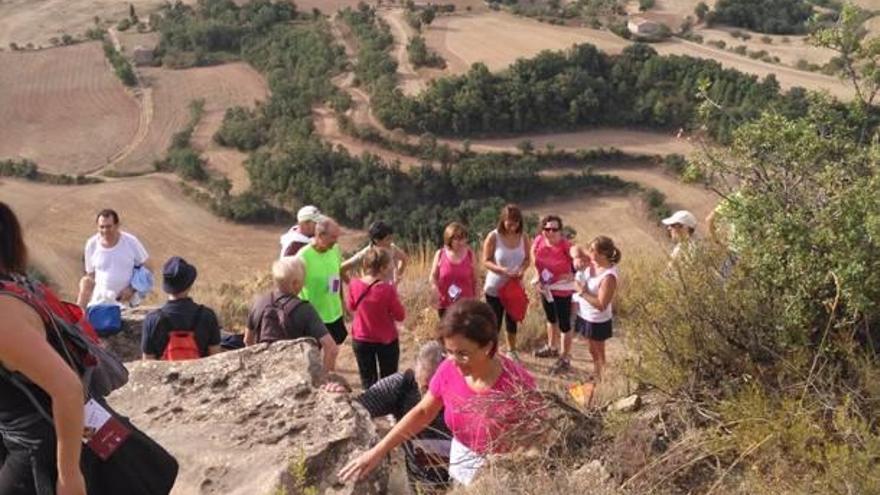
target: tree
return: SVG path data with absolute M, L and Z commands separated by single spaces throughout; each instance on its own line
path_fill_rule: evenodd
M 431 24 L 435 18 L 436 13 L 434 8 L 435 7 L 431 6 L 424 9 L 421 14 L 420 20 L 423 25 L 427 26 Z
M 705 2 L 701 1 L 695 6 L 694 12 L 700 22 L 702 22 L 708 13 L 709 11 L 709 7 Z
M 841 11 L 836 23 L 828 27 L 820 28 L 810 37 L 810 42 L 816 46 L 828 48 L 838 53 L 843 72 L 843 77 L 852 84 L 859 102 L 864 109 L 872 105 L 880 88 L 880 37 L 866 38 L 867 31 L 862 26 L 867 13 L 848 3 Z

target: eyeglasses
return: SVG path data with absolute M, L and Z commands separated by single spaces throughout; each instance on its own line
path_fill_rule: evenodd
M 560 228 L 552 227 L 545 227 L 544 226 L 543 231 L 548 232 L 556 232 L 560 231 Z
M 471 356 L 469 352 L 465 351 L 454 351 L 446 350 L 445 355 L 450 358 L 457 362 L 466 363 L 468 362 Z
M 683 227 L 683 224 L 679 223 L 675 223 L 667 226 L 667 228 L 673 229 L 674 228 L 679 228 Z

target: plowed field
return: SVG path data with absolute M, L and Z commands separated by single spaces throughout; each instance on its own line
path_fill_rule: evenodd
M 93 42 L 33 52 L 0 52 L 0 158 L 23 157 L 36 161 L 41 169 L 53 172 L 84 173 L 101 168 L 133 138 L 137 130 L 139 109 L 135 99 L 124 88 L 106 61 L 100 43 Z

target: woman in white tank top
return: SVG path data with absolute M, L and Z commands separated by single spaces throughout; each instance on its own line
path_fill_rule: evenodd
M 593 360 L 596 379 L 601 382 L 606 362 L 605 355 L 605 341 L 613 335 L 613 310 L 612 303 L 617 290 L 619 278 L 617 267 L 622 254 L 609 237 L 599 236 L 590 243 L 588 250 L 589 259 L 579 256 L 578 264 L 585 267 L 574 276 L 577 292 L 573 299 L 579 305 L 575 329 L 577 333 L 588 339 L 590 352 Z
M 498 292 L 511 278 L 520 279 L 530 263 L 530 241 L 524 230 L 522 213 L 516 205 L 509 204 L 502 208 L 497 228 L 488 234 L 483 244 L 483 265 L 487 271 L 484 287 L 485 299 L 495 312 L 497 327 L 500 332 L 501 320 L 505 319 L 506 337 L 509 358 L 519 361 L 516 342 L 517 323 L 504 308 L 498 296 Z

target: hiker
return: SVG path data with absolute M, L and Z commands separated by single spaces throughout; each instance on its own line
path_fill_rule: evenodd
M 342 270 L 345 273 L 349 273 L 352 269 L 357 270 L 362 268 L 364 257 L 371 248 L 376 247 L 384 248 L 390 251 L 392 257 L 391 270 L 388 274 L 388 281 L 396 286 L 399 282 L 403 274 L 408 262 L 408 255 L 393 242 L 393 230 L 391 226 L 382 221 L 376 221 L 371 224 L 368 230 L 369 240 L 369 245 L 359 251 L 343 263 Z
M 85 495 L 86 490 L 80 462 L 84 424 L 83 398 L 84 390 L 80 378 L 62 358 L 49 340 L 46 325 L 35 309 L 23 301 L 7 295 L 0 295 L 0 364 L 9 371 L 19 373 L 32 382 L 28 392 L 52 412 L 53 424 L 43 421 L 25 393 L 5 378 L 0 378 L 0 489 L 0 493 L 7 495 L 54 493 L 69 495 Z M 19 222 L 10 207 L 0 201 L 0 279 L 9 281 L 13 275 L 24 276 L 27 270 L 27 252 Z
M 310 244 L 299 251 L 296 257 L 302 261 L 305 272 L 305 280 L 298 297 L 309 302 L 317 311 L 336 344 L 343 344 L 348 334 L 344 321 L 343 304 L 343 274 L 341 269 L 342 259 L 341 250 L 337 242 L 341 231 L 339 226 L 331 217 L 321 217 L 316 223 L 314 236 Z
M 526 369 L 519 364 L 497 353 L 498 337 L 494 311 L 486 302 L 466 298 L 449 307 L 438 328 L 438 337 L 443 341 L 448 357 L 439 367 L 430 381 L 428 390 L 418 404 L 375 446 L 347 464 L 338 474 L 342 480 L 361 479 L 374 469 L 392 449 L 421 432 L 434 420 L 442 408 L 445 421 L 453 436 L 450 452 L 450 476 L 461 484 L 469 484 L 485 461 L 485 455 L 492 453 L 504 453 L 526 440 L 524 434 L 530 432 L 537 417 L 531 412 L 540 408 L 533 378 Z
M 619 277 L 617 266 L 621 259 L 621 253 L 612 240 L 605 236 L 598 236 L 590 244 L 586 254 L 590 257 L 584 269 L 578 271 L 575 277 L 577 292 L 574 298 L 578 308 L 575 328 L 577 333 L 588 340 L 590 353 L 594 364 L 594 373 L 598 382 L 602 380 L 606 363 L 605 348 L 605 341 L 613 336 L 613 311 L 612 302 L 617 291 Z
M 675 244 L 670 256 L 671 262 L 679 258 L 684 255 L 683 250 L 687 253 L 691 252 L 694 246 L 693 241 L 698 219 L 689 211 L 685 210 L 678 210 L 669 217 L 662 220 L 668 231 L 671 238 Z
M 299 209 L 297 213 L 297 225 L 293 226 L 284 234 L 280 238 L 281 249 L 279 257 L 290 256 L 295 256 L 299 250 L 310 243 L 315 233 L 315 226 L 317 221 L 321 218 L 321 214 L 318 208 L 312 205 L 307 205 Z
M 201 358 L 221 352 L 220 326 L 215 312 L 208 307 L 195 303 L 189 294 L 197 276 L 197 268 L 180 257 L 175 256 L 168 259 L 163 266 L 163 289 L 168 295 L 168 300 L 162 307 L 149 313 L 143 321 L 142 342 L 141 346 L 143 360 L 180 360 Z
M 456 302 L 463 299 L 476 297 L 479 277 L 473 253 L 468 243 L 468 233 L 466 228 L 458 222 L 451 222 L 444 230 L 443 239 L 444 245 L 436 251 L 433 259 L 429 282 L 433 288 L 436 296 L 436 308 L 441 319 L 449 307 Z
M 482 250 L 483 265 L 487 271 L 484 287 L 485 300 L 495 312 L 499 333 L 502 319 L 505 323 L 507 350 L 508 358 L 519 360 L 517 349 L 517 322 L 505 308 L 499 296 L 499 291 L 507 282 L 520 283 L 523 275 L 531 261 L 530 239 L 524 231 L 522 212 L 516 205 L 508 204 L 502 208 L 496 229 L 490 232 L 484 240 Z
M 351 280 L 347 294 L 347 307 L 354 316 L 352 327 L 352 347 L 357 363 L 362 386 L 365 391 L 380 379 L 397 372 L 400 352 L 396 322 L 402 322 L 405 318 L 405 311 L 394 285 L 388 282 L 392 271 L 392 256 L 389 250 L 373 246 L 364 257 L 363 266 L 366 273 L 364 277 Z
M 313 305 L 297 296 L 302 289 L 306 273 L 302 261 L 294 257 L 285 257 L 274 262 L 272 266 L 274 289 L 255 298 L 248 315 L 244 341 L 246 345 L 310 337 L 314 338 L 322 350 L 324 371 L 334 371 L 338 347 Z
M 574 281 L 572 247 L 561 231 L 563 226 L 561 218 L 556 215 L 547 215 L 540 221 L 541 231 L 536 237 L 532 245 L 532 256 L 535 262 L 537 276 L 534 282 L 540 293 L 542 305 L 546 316 L 547 342 L 543 347 L 535 351 L 534 356 L 542 358 L 558 358 L 551 370 L 552 374 L 564 373 L 571 368 L 570 357 L 572 341 L 571 322 L 572 297 L 575 288 Z
M 443 347 L 436 341 L 432 340 L 420 347 L 414 368 L 393 374 L 380 380 L 355 399 L 364 406 L 372 418 L 393 415 L 395 421 L 399 421 L 420 402 L 427 390 L 431 379 L 445 358 Z M 451 441 L 451 433 L 444 420 L 442 413 L 438 413 L 430 424 L 413 438 L 403 443 L 407 474 L 412 493 L 444 493 L 449 486 L 449 476 L 448 472 Z
M 85 276 L 80 280 L 77 304 L 83 308 L 107 301 L 130 302 L 136 291 L 131 285 L 132 276 L 136 267 L 147 264 L 148 254 L 141 242 L 133 235 L 120 229 L 120 220 L 117 212 L 111 209 L 103 209 L 96 215 L 96 222 L 99 232 L 87 240 L 84 250 L 84 258 Z

